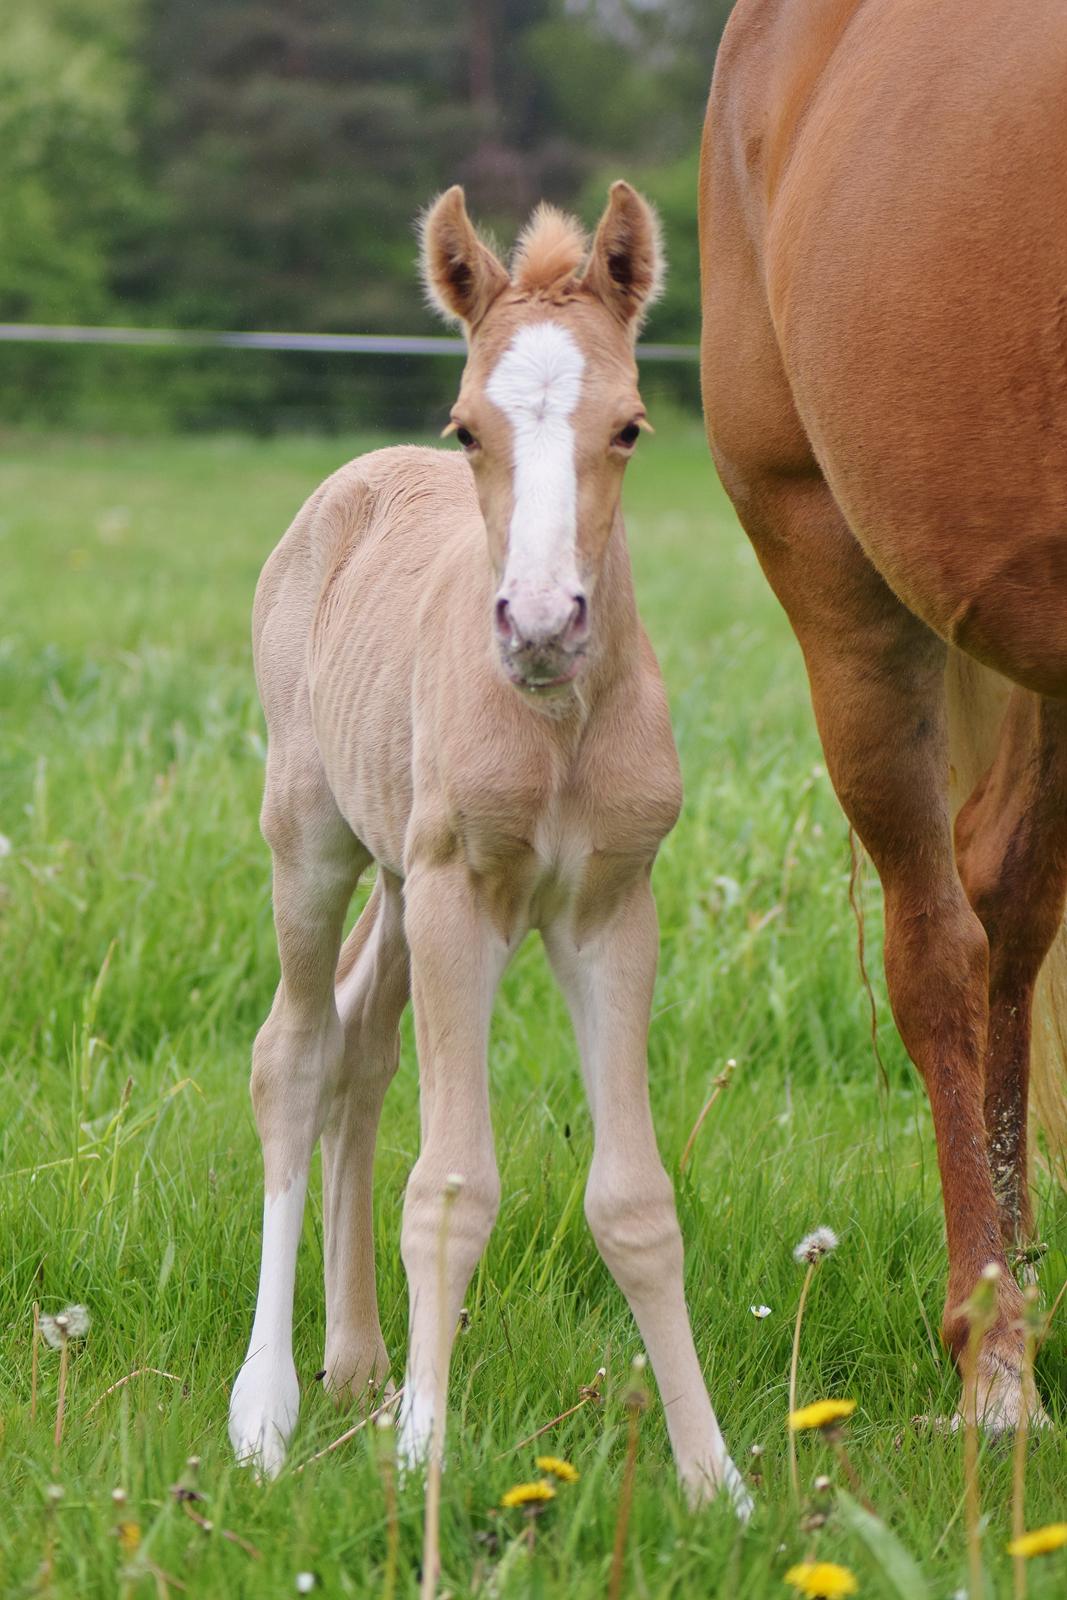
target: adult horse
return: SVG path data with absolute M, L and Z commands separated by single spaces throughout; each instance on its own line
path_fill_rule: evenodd
M 879 870 L 885 897 L 885 965 L 894 1018 L 933 1104 L 950 1262 L 943 1332 L 957 1356 L 968 1332 L 964 1303 L 987 1263 L 1001 1267 L 998 1314 L 980 1352 L 976 1405 L 992 1427 L 1041 1409 L 1021 1381 L 1020 1298 L 1008 1257 L 1030 1230 L 1026 1135 L 1032 1004 L 1039 973 L 1062 928 L 1067 872 L 1067 159 L 1067 9 L 1057 0 L 1007 8 L 993 0 L 739 0 L 721 43 L 705 131 L 699 196 L 703 278 L 703 389 L 709 439 L 722 478 L 804 652 L 820 734 L 837 796 Z M 1065 1126 L 1048 1055 L 1038 1052 L 1045 1121 Z M 1055 1028 L 1066 1011 L 1046 973 L 1047 1022 Z

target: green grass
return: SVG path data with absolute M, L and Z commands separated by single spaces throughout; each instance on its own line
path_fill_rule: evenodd
M 0 880 L 0 1593 L 119 1594 L 113 1489 L 122 1486 L 149 1560 L 199 1596 L 292 1596 L 298 1571 L 315 1570 L 327 1595 L 380 1594 L 387 1537 L 382 1484 L 366 1437 L 264 1488 L 229 1462 L 225 1425 L 228 1386 L 244 1352 L 255 1292 L 261 1176 L 246 1084 L 251 1041 L 276 984 L 266 853 L 256 826 L 265 745 L 251 674 L 248 617 L 257 570 L 304 495 L 362 441 L 100 441 L 11 437 L 0 443 L 0 831 L 10 842 Z M 783 1422 L 791 1325 L 801 1281 L 790 1248 L 813 1224 L 831 1224 L 842 1243 L 815 1281 L 801 1358 L 801 1396 L 855 1395 L 854 1455 L 870 1496 L 943 1597 L 965 1583 L 960 1441 L 911 1428 L 912 1416 L 951 1410 L 956 1381 L 936 1336 L 942 1298 L 943 1232 L 930 1114 L 890 1023 L 880 975 L 876 885 L 866 885 L 869 948 L 890 1090 L 879 1089 L 847 895 L 848 836 L 821 765 L 797 648 L 717 485 L 696 427 L 669 422 L 640 449 L 626 492 L 640 600 L 668 681 L 686 780 L 686 809 L 656 868 L 663 948 L 650 1049 L 653 1104 L 664 1156 L 672 1170 L 715 1075 L 732 1055 L 739 1070 L 707 1120 L 678 1193 L 692 1312 L 715 1403 L 735 1457 L 763 1445 L 758 1517 L 743 1534 L 722 1505 L 690 1516 L 673 1483 L 661 1414 L 654 1404 L 643 1425 L 624 1594 L 757 1600 L 781 1592 L 784 1569 L 811 1549 L 855 1568 L 864 1596 L 897 1595 L 880 1564 L 838 1518 L 805 1535 L 789 1498 Z M 531 1475 L 533 1451 L 513 1444 L 571 1404 L 601 1364 L 608 1370 L 604 1405 L 584 1407 L 545 1440 L 583 1474 L 538 1524 L 536 1556 L 498 1584 L 501 1595 L 598 1600 L 605 1594 L 626 1435 L 620 1397 L 638 1339 L 588 1236 L 578 1201 L 591 1143 L 568 1020 L 534 939 L 507 974 L 496 1011 L 490 1068 L 504 1196 L 497 1230 L 468 1297 L 472 1326 L 456 1344 L 443 1513 L 444 1585 L 471 1595 L 518 1523 L 493 1509 L 510 1483 Z M 384 1332 L 399 1373 L 405 1342 L 405 1288 L 397 1245 L 403 1186 L 417 1147 L 417 1071 L 408 1028 L 401 1071 L 388 1100 L 379 1150 L 376 1229 Z M 296 1351 L 307 1394 L 292 1461 L 304 1460 L 343 1426 L 313 1379 L 322 1354 L 321 1213 L 313 1179 L 297 1288 Z M 29 1422 L 31 1304 L 85 1302 L 94 1325 L 72 1361 L 66 1437 L 57 1463 L 50 1444 L 58 1361 L 43 1353 L 39 1418 Z M 1029 1468 L 1030 1525 L 1067 1515 L 1067 1321 L 1041 1354 L 1040 1381 L 1058 1430 L 1034 1447 Z M 1009 1460 L 995 1448 L 982 1455 L 991 1595 L 1008 1595 Z M 207 1518 L 253 1542 L 262 1558 L 192 1524 L 169 1490 L 196 1452 Z M 401 1485 L 399 1596 L 417 1593 L 421 1485 Z M 1063 1198 L 1041 1194 L 1047 1298 L 1065 1276 Z M 1065 1592 L 1063 1555 L 1032 1564 L 1032 1595 Z M 803 1480 L 831 1468 L 820 1445 L 801 1442 Z M 178 1375 L 137 1377 L 86 1414 L 111 1383 L 145 1365 Z M 44 1490 L 55 1481 L 66 1494 L 49 1519 Z M 52 1580 L 35 1576 L 51 1546 Z M 127 1593 L 156 1593 L 146 1574 Z

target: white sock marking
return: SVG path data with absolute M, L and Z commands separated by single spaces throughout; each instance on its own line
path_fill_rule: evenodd
M 297 1252 L 301 1233 L 307 1178 L 295 1179 L 285 1191 L 264 1200 L 261 1269 L 255 1314 L 246 1359 L 232 1389 L 229 1422 L 230 1440 L 239 1459 L 251 1459 L 269 1476 L 280 1470 L 299 1409 L 299 1390 L 292 1349 L 293 1306 Z

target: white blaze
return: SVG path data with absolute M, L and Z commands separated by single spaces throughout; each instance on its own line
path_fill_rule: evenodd
M 566 625 L 581 586 L 576 564 L 577 490 L 573 417 L 580 395 L 584 358 L 571 334 L 557 323 L 546 321 L 522 327 L 494 369 L 486 386 L 487 397 L 508 417 L 513 437 L 513 507 L 501 595 L 507 598 L 516 628 L 525 638 L 552 637 Z

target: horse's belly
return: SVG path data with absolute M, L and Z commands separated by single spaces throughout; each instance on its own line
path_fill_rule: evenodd
M 329 617 L 317 632 L 309 673 L 313 727 L 329 785 L 342 816 L 372 855 L 395 873 L 402 869 L 404 839 L 412 804 L 412 738 L 411 687 L 413 647 L 408 636 L 398 633 L 390 608 L 377 604 L 374 592 L 367 592 Z

